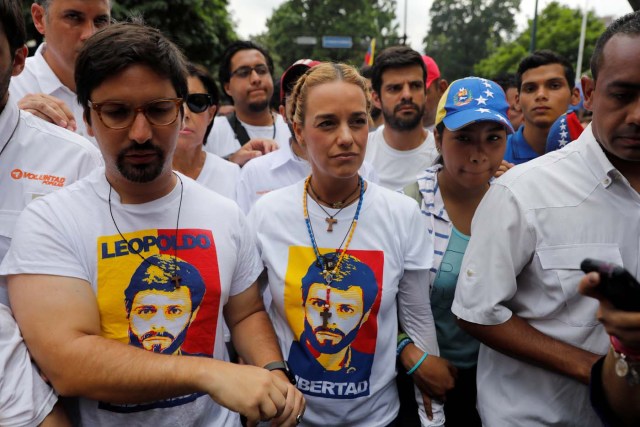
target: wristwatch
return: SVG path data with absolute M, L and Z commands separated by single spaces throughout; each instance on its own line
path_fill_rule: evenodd
M 296 379 L 294 375 L 290 369 L 288 363 L 284 361 L 278 361 L 272 362 L 264 366 L 264 369 L 271 371 L 275 370 L 279 370 L 283 371 L 289 380 L 291 384 L 296 385 Z

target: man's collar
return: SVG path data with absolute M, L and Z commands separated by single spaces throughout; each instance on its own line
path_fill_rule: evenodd
M 9 142 L 9 138 L 13 136 L 13 132 L 17 125 L 19 119 L 20 111 L 17 106 L 16 103 L 9 99 L 3 110 L 0 114 L 0 129 L 2 130 L 0 133 L 0 152 L 4 149 Z
M 43 92 L 50 95 L 59 89 L 65 90 L 73 93 L 73 91 L 64 85 L 50 67 L 43 55 L 44 51 L 46 48 L 46 43 L 41 43 L 33 57 L 34 66 L 30 68 L 37 80 Z

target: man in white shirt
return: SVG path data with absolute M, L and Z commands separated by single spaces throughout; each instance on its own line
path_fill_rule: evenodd
M 90 38 L 79 53 L 75 78 L 79 102 L 83 105 L 89 132 L 97 138 L 106 165 L 75 185 L 34 201 L 21 215 L 12 244 L 0 268 L 0 274 L 8 277 L 10 302 L 31 353 L 56 390 L 63 395 L 79 396 L 81 425 L 238 425 L 237 411 L 253 422 L 273 419 L 276 425 L 291 425 L 303 417 L 304 399 L 291 383 L 271 325 L 267 317 L 255 281 L 263 268 L 243 217 L 235 203 L 172 171 L 172 158 L 182 121 L 181 105 L 188 92 L 185 61 L 179 49 L 156 30 L 137 24 L 122 23 L 108 26 Z M 248 365 L 230 365 L 222 336 L 223 312 L 236 348 Z M 145 286 L 134 293 L 129 285 L 134 278 Z M 131 344 L 131 335 L 140 336 L 144 349 Z
M 378 175 L 381 185 L 393 190 L 401 189 L 415 180 L 418 173 L 431 165 L 437 156 L 433 134 L 422 127 L 422 119 L 425 110 L 427 71 L 422 58 L 419 53 L 407 47 L 399 46 L 385 49 L 375 59 L 372 72 L 373 103 L 382 110 L 385 124 L 369 134 L 366 156 L 366 160 L 370 162 Z
M 34 56 L 27 59 L 24 72 L 12 79 L 10 88 L 14 102 L 18 102 L 19 107 L 55 124 L 73 131 L 95 142 L 87 133 L 82 117 L 82 109 L 77 100 L 75 91 L 74 72 L 76 57 L 85 40 L 101 28 L 110 23 L 110 0 L 37 0 L 30 7 L 35 28 L 45 37 L 45 43 L 40 45 Z
M 592 78 L 582 77 L 586 108 L 593 112 L 593 121 L 573 144 L 514 168 L 493 183 L 477 210 L 472 224 L 471 239 L 463 260 L 452 311 L 461 319 L 461 326 L 482 341 L 478 364 L 478 407 L 484 426 L 504 426 L 559 425 L 581 427 L 602 425 L 590 405 L 588 387 L 592 366 L 609 349 L 609 338 L 596 318 L 598 302 L 578 293 L 578 283 L 583 274 L 579 268 L 581 261 L 587 257 L 622 265 L 635 276 L 639 275 L 640 201 L 640 44 L 640 12 L 635 12 L 613 23 L 597 42 L 591 62 Z
M 220 83 L 225 93 L 232 99 L 235 111 L 227 117 L 221 116 L 216 117 L 205 149 L 242 166 L 251 159 L 276 150 L 279 146 L 288 149 L 290 131 L 284 120 L 270 109 L 270 101 L 274 91 L 272 78 L 273 70 L 273 61 L 267 51 L 255 43 L 248 41 L 237 41 L 228 46 L 222 58 L 219 73 Z
M 69 185 L 101 165 L 102 161 L 99 151 L 80 136 L 43 121 L 24 111 L 20 111 L 10 99 L 8 90 L 10 77 L 21 73 L 27 53 L 25 26 L 20 2 L 5 0 L 0 0 L 0 195 L 0 262 L 4 259 L 14 234 L 17 219 L 22 210 L 34 199 Z M 44 421 L 63 426 L 65 417 L 60 407 L 56 406 L 57 396 L 54 390 L 44 382 L 31 360 L 10 309 L 4 277 L 0 277 L 0 425 L 38 425 Z

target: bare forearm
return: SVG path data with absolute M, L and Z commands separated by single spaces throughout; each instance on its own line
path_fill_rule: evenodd
M 548 336 L 542 333 L 514 314 L 507 322 L 499 325 L 481 325 L 459 320 L 459 325 L 470 334 L 497 351 L 526 362 L 573 378 L 585 384 L 589 382 L 591 367 L 601 356 L 581 349 Z
M 264 310 L 259 310 L 249 316 L 236 324 L 231 333 L 234 346 L 242 358 L 250 364 L 261 367 L 271 362 L 283 359 L 272 324 L 267 314 Z
M 615 366 L 616 360 L 611 349 L 605 359 L 602 371 L 602 383 L 607 399 L 609 406 L 618 417 L 624 421 L 624 425 L 629 426 L 636 426 L 640 424 L 640 386 L 632 386 L 628 384 L 625 378 L 618 376 L 615 372 Z
M 93 335 L 86 335 L 79 337 L 55 350 L 55 358 L 48 357 L 41 364 L 45 372 L 58 392 L 63 395 L 80 396 L 94 400 L 106 401 L 114 403 L 139 403 L 174 397 L 196 392 L 210 392 L 214 386 L 216 369 L 225 369 L 224 362 L 200 357 L 163 355 L 132 347 L 116 341 Z

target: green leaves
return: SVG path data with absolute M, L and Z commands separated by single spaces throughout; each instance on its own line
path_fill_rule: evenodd
M 575 68 L 577 60 L 582 17 L 582 11 L 561 5 L 557 2 L 552 2 L 539 14 L 537 32 L 536 49 L 550 49 L 566 57 Z M 528 26 L 513 42 L 505 44 L 497 49 L 490 55 L 476 64 L 474 70 L 478 75 L 492 77 L 505 72 L 515 72 L 520 61 L 528 52 L 531 38 L 531 28 L 532 22 L 530 21 Z M 590 11 L 587 17 L 587 24 L 582 69 L 583 73 L 588 71 L 590 58 L 596 41 L 605 28 L 603 22 Z

